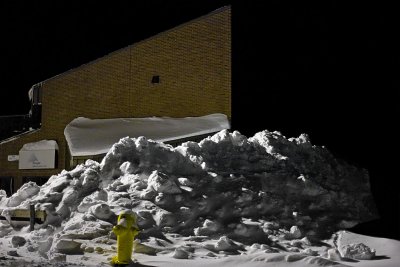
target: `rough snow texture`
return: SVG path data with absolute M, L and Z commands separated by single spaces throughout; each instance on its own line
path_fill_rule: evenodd
M 15 194 L 11 196 L 8 200 L 7 206 L 12 207 L 14 207 L 20 205 L 22 201 L 23 201 L 37 194 L 40 190 L 40 188 L 36 183 L 32 182 L 28 182 L 28 183 L 22 185 L 22 187 Z
M 342 257 L 359 260 L 370 260 L 375 257 L 375 250 L 370 248 L 364 244 L 362 243 L 358 243 L 356 244 L 351 244 L 343 246 L 339 248 L 339 251 Z
M 290 247 L 286 251 L 299 252 L 317 238 L 328 235 L 337 229 L 373 219 L 376 215 L 369 188 L 368 173 L 335 159 L 329 151 L 322 147 L 313 146 L 306 135 L 288 139 L 278 132 L 261 131 L 251 138 L 247 138 L 236 131 L 232 133 L 224 130 L 198 143 L 188 142 L 176 148 L 141 137 L 137 138 L 123 138 L 113 146 L 100 164 L 90 160 L 74 169 L 53 176 L 41 188 L 30 182 L 9 198 L 0 197 L 4 211 L 18 207 L 28 208 L 30 203 L 35 204 L 36 208 L 46 210 L 48 215 L 45 224 L 35 226 L 36 230 L 30 233 L 30 239 L 50 258 L 57 258 L 60 253 L 83 253 L 71 239 L 90 239 L 108 236 L 120 210 L 131 210 L 137 213 L 141 240 L 163 237 L 167 232 L 200 239 L 207 237 L 218 241 L 205 247 L 212 253 L 222 251 L 236 255 L 243 248 L 240 244 L 264 244 L 263 250 L 270 253 L 277 249 L 271 246 L 280 240 Z M 191 258 L 191 252 L 186 249 L 176 249 L 173 258 Z M 0 235 L 6 235 L 13 230 L 12 225 L 4 225 L 0 226 Z M 305 254 L 313 254 L 313 251 L 307 250 Z M 329 253 L 331 259 L 336 253 Z M 288 261 L 295 260 L 289 256 Z M 54 239 L 47 238 L 54 235 Z

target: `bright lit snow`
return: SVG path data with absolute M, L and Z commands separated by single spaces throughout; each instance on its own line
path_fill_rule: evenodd
M 42 140 L 40 141 L 29 143 L 24 144 L 22 148 L 20 149 L 23 151 L 29 151 L 48 150 L 58 150 L 58 145 L 56 141 L 52 140 Z
M 28 227 L 19 228 L 12 222 L 2 221 L 0 225 L 0 256 L 11 263 L 20 254 L 24 260 L 38 262 L 48 258 L 56 266 L 67 260 L 71 265 L 81 263 L 88 266 L 100 266 L 107 263 L 116 252 L 115 236 L 110 232 L 118 213 L 126 209 L 136 212 L 141 232 L 137 238 L 133 255 L 141 264 L 153 266 L 289 266 L 395 266 L 400 263 L 398 253 L 400 242 L 391 240 L 374 238 L 336 231 L 377 217 L 369 188 L 368 173 L 337 160 L 325 148 L 312 145 L 306 135 L 288 139 L 278 132 L 262 131 L 249 139 L 236 131 L 232 133 L 224 130 L 199 142 L 187 142 L 175 148 L 143 137 L 122 139 L 111 148 L 101 163 L 90 160 L 74 169 L 52 176 L 47 183 L 40 187 L 31 182 L 26 184 L 15 194 L 8 198 L 0 190 L 0 207 L 5 215 L 14 208 L 26 208 L 34 202 L 36 209 L 46 210 L 48 216 L 44 225 L 36 224 L 34 231 L 29 232 Z
M 78 156 L 97 155 L 107 153 L 114 143 L 118 142 L 118 140 L 126 136 L 133 137 L 145 136 L 150 139 L 161 142 L 169 141 L 189 137 L 217 132 L 221 130 L 230 128 L 229 122 L 226 115 L 222 114 L 211 114 L 206 116 L 198 117 L 173 118 L 167 117 L 129 118 L 103 119 L 91 119 L 79 117 L 70 122 L 66 127 L 64 133 L 72 156 Z

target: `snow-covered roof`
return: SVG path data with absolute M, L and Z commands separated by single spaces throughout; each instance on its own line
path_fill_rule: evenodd
M 40 130 L 41 129 L 29 129 L 29 130 L 18 134 L 10 137 L 6 139 L 0 141 L 0 145 L 2 145 L 6 143 L 14 141 L 18 139 L 23 136 L 34 133 Z
M 49 150 L 58 150 L 58 145 L 56 141 L 52 140 L 40 140 L 40 141 L 29 143 L 24 144 L 22 148 L 21 147 L 21 151 L 30 151 Z
M 168 117 L 127 118 L 103 119 L 92 119 L 80 117 L 73 120 L 65 128 L 64 133 L 72 156 L 80 156 L 97 155 L 107 153 L 114 143 L 118 142 L 122 138 L 128 136 L 132 138 L 135 137 L 144 136 L 149 139 L 162 142 L 211 133 L 230 128 L 230 124 L 226 115 L 217 113 L 199 117 L 172 118 Z

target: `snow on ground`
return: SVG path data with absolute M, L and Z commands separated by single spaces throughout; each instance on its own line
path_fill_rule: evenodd
M 288 266 L 352 266 L 366 262 L 375 262 L 371 266 L 391 266 L 394 260 L 400 263 L 399 258 L 389 250 L 399 247 L 399 242 L 390 240 L 389 247 L 375 246 L 385 241 L 336 231 L 351 227 L 358 223 L 376 218 L 376 210 L 370 194 L 368 173 L 335 159 L 329 151 L 322 147 L 313 146 L 306 135 L 288 139 L 278 132 L 261 131 L 249 139 L 236 131 L 232 133 L 224 130 L 199 142 L 187 142 L 176 148 L 141 137 L 137 138 L 123 138 L 111 148 L 101 163 L 90 160 L 70 171 L 65 171 L 51 177 L 47 183 L 40 187 L 30 181 L 15 194 L 8 198 L 0 192 L 0 206 L 5 217 L 14 208 L 28 208 L 30 204 L 35 204 L 36 209 L 45 210 L 48 215 L 44 224 L 35 224 L 35 231 L 29 232 L 28 227 L 19 227 L 13 222 L 2 221 L 0 225 L 0 263 L 23 265 L 25 260 L 29 266 L 44 264 L 48 266 L 71 266 L 78 264 L 89 266 L 107 265 L 110 257 L 116 253 L 116 239 L 111 230 L 119 213 L 124 210 L 133 210 L 137 215 L 141 232 L 137 238 L 134 256 L 142 266 Z

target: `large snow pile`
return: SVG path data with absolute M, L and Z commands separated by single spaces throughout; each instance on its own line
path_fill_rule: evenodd
M 224 130 L 199 142 L 186 142 L 176 148 L 141 137 L 135 139 L 123 138 L 112 147 L 101 163 L 90 160 L 70 171 L 65 171 L 50 178 L 47 183 L 40 187 L 31 182 L 26 184 L 15 194 L 8 199 L 0 194 L 0 206 L 4 209 L 3 214 L 14 208 L 27 208 L 31 202 L 39 209 L 46 210 L 48 215 L 44 225 L 35 224 L 36 230 L 29 233 L 29 247 L 54 258 L 63 253 L 79 253 L 83 248 L 72 239 L 91 239 L 108 236 L 119 212 L 125 209 L 134 210 L 138 216 L 138 224 L 142 231 L 138 238 L 144 240 L 164 239 L 166 233 L 190 236 L 194 240 L 207 237 L 219 241 L 207 247 L 211 252 L 240 250 L 240 244 L 267 244 L 262 249 L 273 251 L 272 245 L 277 239 L 304 244 L 340 229 L 351 227 L 360 222 L 371 220 L 377 216 L 370 192 L 367 170 L 358 169 L 334 158 L 328 150 L 322 147 L 313 146 L 306 135 L 288 139 L 278 132 L 263 131 L 248 139 L 236 131 L 232 133 Z M 15 231 L 10 224 L 4 223 L 0 225 L 0 237 Z M 177 249 L 174 254 L 174 258 L 187 258 L 187 250 Z

